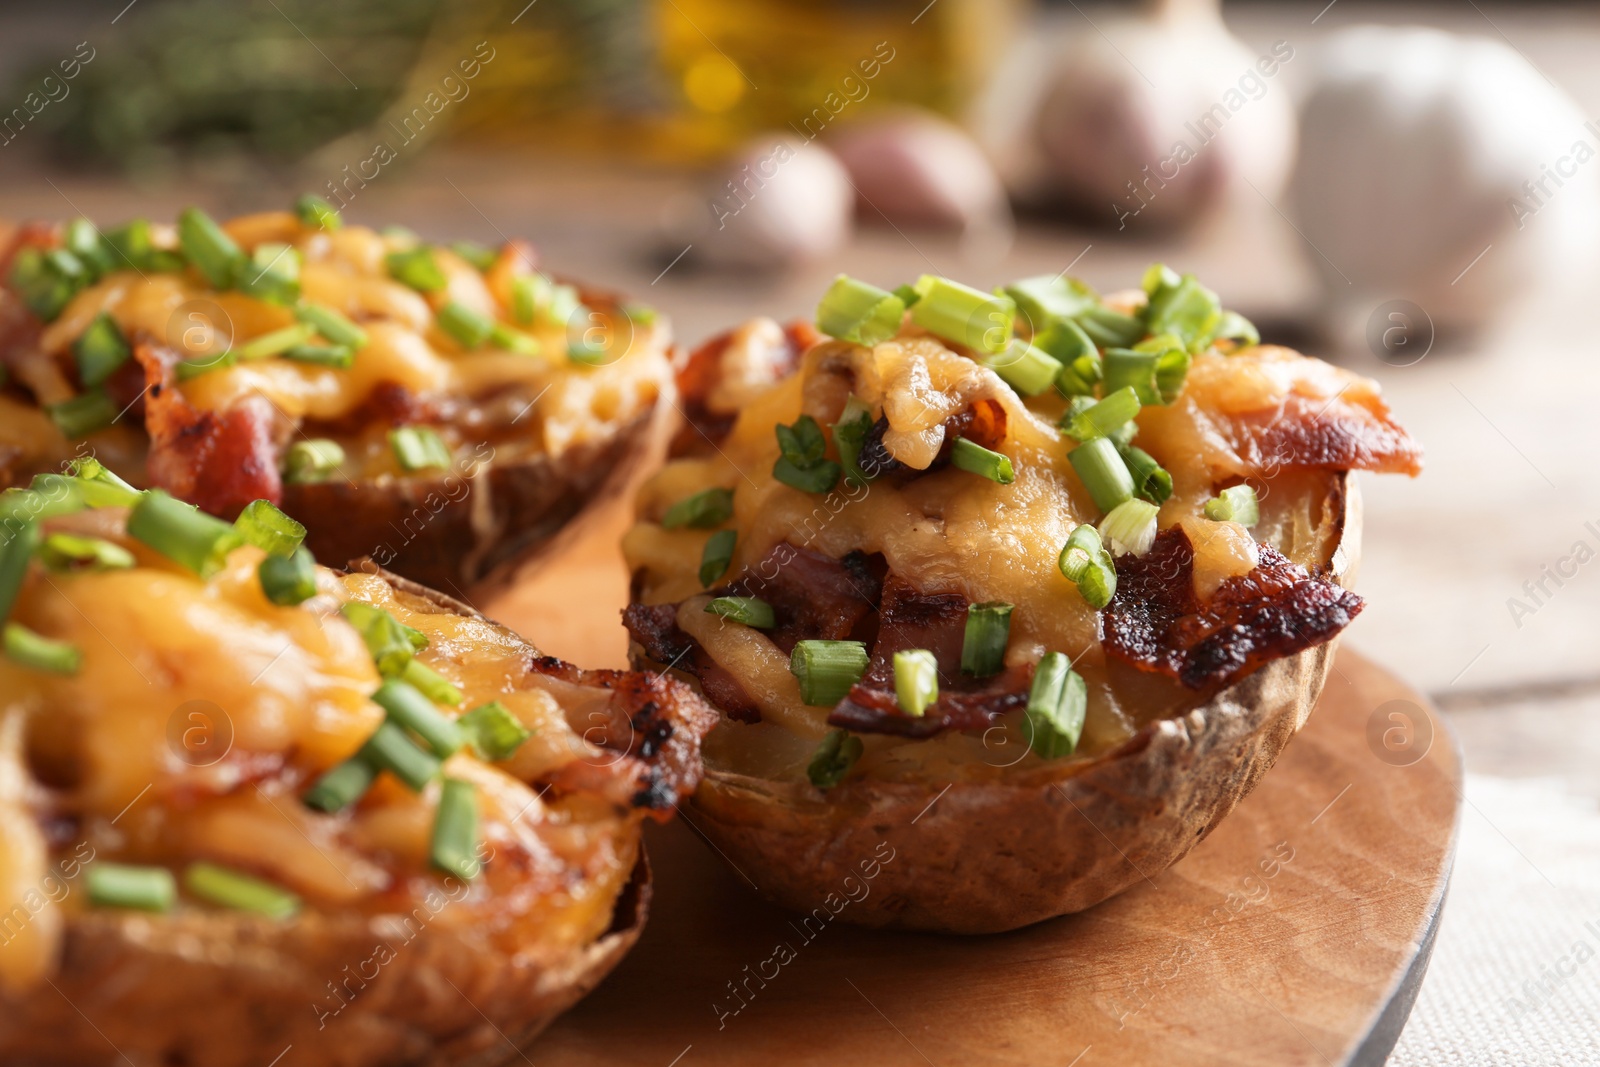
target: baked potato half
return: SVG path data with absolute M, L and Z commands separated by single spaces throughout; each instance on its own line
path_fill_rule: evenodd
M 0 486 L 19 485 L 75 455 L 95 454 L 139 487 L 160 487 L 226 520 L 255 499 L 268 499 L 307 525 L 311 550 L 331 564 L 368 556 L 417 581 L 475 599 L 536 555 L 594 501 L 615 493 L 665 439 L 673 389 L 667 321 L 610 293 L 563 284 L 540 272 L 532 246 L 429 245 L 408 232 L 341 225 L 337 210 L 307 197 L 293 211 L 249 215 L 219 225 L 194 208 L 169 227 L 138 220 L 103 233 L 87 220 L 11 228 L 0 241 L 0 362 L 8 372 L 0 394 Z
M 91 461 L 0 495 L 0 614 L 4 615 L 0 727 L 0 1061 L 81 1066 L 127 1062 L 241 1067 L 272 1062 L 292 1046 L 294 1062 L 325 1065 L 490 1064 L 516 1059 L 546 1023 L 593 987 L 639 937 L 650 894 L 640 823 L 668 817 L 699 778 L 699 744 L 716 715 L 684 682 L 640 673 L 582 670 L 550 657 L 466 606 L 368 563 L 341 573 L 318 567 L 300 543 L 305 530 L 263 500 L 228 525 L 160 491 L 136 492 Z
M 823 300 L 815 333 L 758 319 L 697 349 L 680 378 L 691 431 L 679 434 L 673 459 L 644 487 L 624 549 L 634 575 L 634 601 L 625 613 L 636 661 L 692 677 L 723 716 L 706 743 L 706 775 L 693 800 L 699 827 L 765 895 L 794 909 L 863 924 L 968 933 L 1002 931 L 1089 907 L 1168 867 L 1198 842 L 1247 794 L 1312 711 L 1340 632 L 1363 606 L 1349 587 L 1360 545 L 1355 469 L 1417 472 L 1421 451 L 1391 419 L 1374 383 L 1257 339 L 1253 328 L 1194 280 L 1155 266 L 1140 290 L 1104 299 L 1070 278 L 1031 278 L 989 294 L 932 276 L 890 293 L 841 276 Z

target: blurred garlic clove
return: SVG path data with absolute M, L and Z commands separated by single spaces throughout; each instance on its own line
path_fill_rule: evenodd
M 854 194 L 845 168 L 825 147 L 778 133 L 752 138 L 706 188 L 704 208 L 682 230 L 686 241 L 692 242 L 692 257 L 700 263 L 719 268 L 780 269 L 825 258 L 843 246 L 851 235 Z
M 1123 228 L 1133 223 L 1159 226 L 1190 225 L 1235 199 L 1255 198 L 1255 190 L 1274 200 L 1287 178 L 1295 137 L 1294 108 L 1277 74 L 1295 53 L 1286 41 L 1258 54 L 1230 35 L 1214 0 L 1165 3 L 1150 17 L 1104 21 L 1098 32 L 1087 25 L 1048 58 L 1054 71 L 1045 81 L 1033 131 L 1038 142 L 1033 172 L 1017 179 L 1030 192 Z
M 855 187 L 858 217 L 867 224 L 884 219 L 898 226 L 967 230 L 980 226 L 1009 226 L 1010 209 L 998 175 L 979 145 L 959 127 L 929 112 L 907 109 L 883 113 L 848 125 L 828 140 L 828 145 L 848 171 Z
M 1600 216 L 1600 126 L 1586 123 L 1581 109 L 1518 54 L 1497 40 L 1457 36 L 1429 28 L 1359 26 L 1341 30 L 1328 40 L 1302 114 L 1303 134 L 1289 201 L 1326 285 L 1328 325 L 1339 336 L 1360 335 L 1373 308 L 1386 300 L 1413 300 L 1441 329 L 1461 334 L 1481 327 L 1510 300 L 1529 289 L 1555 286 L 1591 253 Z

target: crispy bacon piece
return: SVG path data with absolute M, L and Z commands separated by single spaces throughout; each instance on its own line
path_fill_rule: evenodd
M 1111 656 L 1142 671 L 1168 675 L 1192 690 L 1216 691 L 1270 662 L 1332 639 L 1362 610 L 1362 598 L 1329 580 L 1313 577 L 1269 546 L 1258 545 L 1260 564 L 1250 573 L 1226 580 L 1211 599 L 1200 604 L 1193 590 L 1194 549 L 1181 526 L 1161 532 L 1150 551 L 1141 557 L 1125 555 L 1117 560 L 1117 592 L 1104 614 L 1104 647 Z
M 755 723 L 761 720 L 759 708 L 731 673 L 720 667 L 698 643 L 676 625 L 677 604 L 644 605 L 634 603 L 623 610 L 623 621 L 630 634 L 653 662 L 691 674 L 698 679 L 707 697 L 735 721 Z
M 732 428 L 738 413 L 711 410 L 706 404 L 720 377 L 722 356 L 736 336 L 737 328 L 711 337 L 690 353 L 676 374 L 682 410 L 687 424 L 679 430 L 670 447 L 673 457 L 694 453 L 708 442 L 719 443 Z M 798 366 L 801 355 L 822 337 L 809 322 L 796 320 L 783 327 L 787 345 L 777 366 L 774 381 L 787 376 Z
M 1280 409 L 1231 417 L 1223 423 L 1234 448 L 1241 458 L 1269 475 L 1280 468 L 1293 467 L 1335 470 L 1367 470 L 1386 473 L 1419 474 L 1422 468 L 1422 447 L 1388 417 L 1386 408 L 1379 413 L 1364 405 L 1337 398 L 1331 401 L 1291 393 Z
M 904 483 L 942 469 L 950 464 L 956 439 L 963 436 L 988 449 L 997 450 L 1006 436 L 1007 418 L 1004 407 L 995 400 L 981 399 L 944 421 L 945 436 L 939 452 L 927 468 L 922 470 L 911 468 L 889 454 L 883 442 L 888 426 L 887 418 L 881 416 L 868 432 L 858 459 L 859 466 L 874 477 L 892 477 Z
M 1032 680 L 1033 666 L 1012 667 L 991 678 L 978 682 L 958 676 L 952 683 L 963 688 L 947 689 L 942 676 L 940 698 L 919 717 L 906 716 L 900 709 L 892 686 L 886 689 L 858 683 L 829 715 L 828 724 L 858 733 L 876 733 L 914 738 L 930 737 L 946 730 L 984 730 L 1003 714 L 1025 708 Z
M 278 504 L 283 497 L 276 430 L 277 413 L 268 399 L 257 395 L 245 398 L 224 412 L 201 412 L 190 406 L 176 387 L 172 367 L 178 357 L 173 351 L 140 339 L 134 344 L 134 356 L 145 372 L 146 428 L 151 441 L 147 472 L 153 486 L 160 487 L 216 516 L 234 518 L 248 502 L 264 498 Z

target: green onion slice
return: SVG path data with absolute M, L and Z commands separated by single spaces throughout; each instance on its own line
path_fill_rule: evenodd
M 809 706 L 833 706 L 843 699 L 865 673 L 869 660 L 864 642 L 843 640 L 802 640 L 796 644 L 791 654 L 790 670 L 799 682 L 802 700 Z
M 288 556 L 301 546 L 306 535 L 306 528 L 266 499 L 258 499 L 247 505 L 235 521 L 235 528 L 246 543 L 256 546 L 271 555 Z
M 1001 354 L 990 356 L 983 361 L 984 365 L 993 370 L 1021 396 L 1028 397 L 1039 395 L 1051 387 L 1062 369 L 1061 363 L 1041 349 L 1019 338 L 1013 338 Z
M 309 484 L 328 480 L 345 461 L 345 453 L 341 446 L 329 439 L 311 439 L 298 441 L 289 448 L 285 460 L 284 480 L 290 484 Z
M 131 358 L 131 349 L 114 319 L 107 312 L 101 312 L 74 342 L 73 350 L 81 381 L 85 386 L 93 388 L 101 385 L 119 368 Z
M 1124 347 L 1130 346 L 1146 335 L 1147 331 L 1143 322 L 1138 318 L 1120 313 L 1107 307 L 1096 305 L 1080 313 L 1073 320 L 1099 348 Z
M 140 492 L 93 457 L 74 458 L 68 465 L 69 474 L 79 481 L 90 506 L 129 506 L 137 500 Z
M 496 347 L 527 356 L 538 356 L 542 351 L 542 344 L 537 338 L 499 323 L 495 323 L 490 333 L 489 342 Z
M 858 486 L 864 486 L 874 476 L 860 467 L 860 455 L 873 426 L 871 410 L 855 396 L 851 396 L 840 416 L 839 421 L 833 425 L 833 438 L 841 458 L 841 465 L 848 481 Z
M 864 744 L 860 738 L 840 728 L 829 732 L 819 745 L 807 767 L 808 778 L 816 788 L 824 790 L 837 786 L 860 758 L 864 751 Z
M 301 902 L 297 895 L 277 885 L 220 865 L 207 862 L 197 862 L 186 868 L 183 878 L 184 887 L 192 895 L 226 908 L 262 914 L 280 920 L 291 918 L 300 910 Z
M 919 298 L 911 309 L 912 321 L 932 334 L 982 353 L 997 354 L 1003 351 L 1011 338 L 1016 307 L 1010 297 L 993 295 L 934 275 L 922 275 L 914 286 Z
M 1101 437 L 1084 442 L 1069 452 L 1068 457 L 1074 469 L 1090 493 L 1097 507 L 1105 513 L 1134 496 L 1134 483 L 1125 463 L 1118 452 L 1114 441 Z
M 1260 344 L 1260 333 L 1251 321 L 1234 311 L 1224 310 L 1217 326 L 1213 340 L 1219 341 L 1226 340 L 1237 342 L 1240 348 L 1253 346 Z
M 103 389 L 95 389 L 81 395 L 54 405 L 47 406 L 45 410 L 62 434 L 70 439 L 81 439 L 108 428 L 115 423 L 120 414 L 116 404 Z
M 440 759 L 452 755 L 464 745 L 465 739 L 455 721 L 439 711 L 419 689 L 403 680 L 390 678 L 370 698 L 386 710 L 390 719 L 419 736 Z
M 309 551 L 299 547 L 288 555 L 270 555 L 258 565 L 258 579 L 264 595 L 271 603 L 281 606 L 295 606 L 311 598 L 317 594 L 315 560 Z
M 442 784 L 430 849 L 430 859 L 438 869 L 467 881 L 477 878 L 482 866 L 477 856 L 478 842 L 478 805 L 475 785 L 469 782 L 446 778 Z
M 705 607 L 705 611 L 757 629 L 772 629 L 776 624 L 775 612 L 771 605 L 756 597 L 725 596 L 713 599 Z
M 958 438 L 954 443 L 950 461 L 955 467 L 984 477 L 999 484 L 1011 484 L 1015 479 L 1015 472 L 1010 458 L 1001 453 L 989 450 L 966 438 Z
M 1146 284 L 1149 300 L 1140 314 L 1149 332 L 1156 335 L 1171 334 L 1189 351 L 1199 351 L 1212 341 L 1221 322 L 1222 310 L 1216 294 L 1200 285 L 1193 274 L 1176 275 L 1168 269 L 1157 265 L 1161 273 L 1154 277 L 1147 271 Z
M 776 424 L 775 431 L 781 454 L 774 464 L 773 477 L 782 483 L 805 492 L 822 493 L 830 491 L 836 483 L 843 469 L 840 464 L 824 458 L 827 442 L 818 423 L 811 415 L 801 415 L 792 426 Z
M 737 540 L 737 533 L 733 530 L 719 530 L 710 535 L 703 549 L 698 575 L 702 587 L 709 587 L 726 574 L 731 564 Z
M 281 358 L 294 362 L 330 367 L 341 370 L 347 370 L 354 365 L 355 352 L 346 345 L 330 345 L 304 344 L 294 346 L 281 353 Z
M 1099 532 L 1092 524 L 1083 523 L 1074 528 L 1058 559 L 1058 566 L 1064 576 L 1078 587 L 1080 594 L 1097 611 L 1105 608 L 1114 595 L 1116 587 L 1116 574 L 1112 558 L 1103 545 Z
M 16 253 L 8 282 L 38 319 L 47 322 L 54 321 L 86 282 L 87 275 L 80 262 L 69 252 L 58 250 L 58 254 L 51 255 L 32 247 L 26 247 Z
M 1206 518 L 1221 522 L 1236 522 L 1246 527 L 1254 526 L 1260 520 L 1259 503 L 1255 488 L 1248 484 L 1241 484 L 1227 488 L 1206 502 L 1203 509 Z
M 176 882 L 172 873 L 164 867 L 126 865 L 100 861 L 89 866 L 86 872 L 85 883 L 90 903 L 96 906 L 122 908 L 162 913 L 170 911 L 176 902 Z
M 217 290 L 235 287 L 246 267 L 246 257 L 240 247 L 208 214 L 192 206 L 180 214 L 177 227 L 180 247 L 184 255 Z
M 1091 288 L 1078 280 L 1058 274 L 1035 276 L 1019 280 L 1004 287 L 1002 292 L 1013 300 L 1019 312 L 1035 335 L 1060 322 L 1068 320 L 1099 304 L 1099 297 Z
M 38 552 L 41 562 L 49 569 L 60 571 L 101 571 L 132 568 L 135 564 L 134 556 L 123 546 L 104 539 L 63 533 L 53 533 L 46 537 Z
M 724 488 L 713 488 L 695 494 L 677 502 L 667 509 L 661 520 L 661 527 L 668 529 L 684 527 L 701 528 L 711 528 L 729 520 L 733 513 L 733 490 Z
M 385 720 L 360 751 L 360 758 L 379 770 L 388 770 L 414 792 L 419 792 L 439 774 L 441 766 L 439 759 L 415 743 L 405 729 L 392 720 Z
M 1141 407 L 1136 391 L 1131 387 L 1123 387 L 1109 394 L 1101 401 L 1081 408 L 1073 407 L 1062 421 L 1061 427 L 1067 435 L 1080 441 L 1085 441 L 1107 436 L 1136 417 Z
M 413 289 L 424 292 L 433 292 L 444 288 L 448 283 L 447 277 L 438 264 L 430 247 L 419 246 L 412 249 L 389 253 L 385 260 L 387 270 L 393 278 Z
M 328 201 L 322 197 L 314 194 L 304 194 L 295 201 L 294 210 L 303 226 L 331 231 L 341 228 L 342 220 L 339 211 Z
M 8 617 L 26 577 L 28 565 L 42 539 L 42 532 L 37 521 L 30 519 L 17 522 L 7 520 L 0 528 L 0 620 Z
M 368 333 L 333 308 L 318 304 L 302 303 L 295 310 L 296 317 L 300 322 L 311 326 L 324 338 L 332 344 L 345 346 L 354 349 L 360 349 L 369 343 Z
M 341 613 L 360 633 L 381 675 L 386 678 L 401 677 L 417 650 L 427 645 L 427 639 L 424 635 L 400 623 L 386 611 L 358 601 L 348 601 L 340 606 Z
M 160 490 L 150 490 L 143 495 L 131 510 L 127 523 L 128 535 L 203 577 L 209 577 L 221 568 L 229 552 L 243 544 L 243 539 L 231 524 L 219 520 Z
M 913 717 L 922 717 L 928 707 L 937 701 L 939 693 L 937 661 L 932 651 L 918 649 L 896 651 L 892 657 L 896 695 L 899 706 L 906 715 Z
M 483 759 L 494 762 L 509 759 L 521 745 L 532 736 L 532 732 L 497 701 L 491 701 L 468 712 L 458 720 L 458 724 L 472 749 Z
M 430 469 L 449 469 L 452 458 L 450 448 L 436 430 L 427 427 L 409 426 L 389 431 L 388 439 L 394 454 L 402 469 L 408 472 Z
M 188 381 L 212 371 L 236 366 L 238 361 L 237 353 L 231 349 L 220 353 L 178 361 L 174 366 L 177 380 L 181 382 Z
M 456 301 L 451 301 L 438 310 L 436 320 L 439 328 L 466 349 L 475 349 L 487 342 L 494 330 L 495 322 L 493 318 Z
M 448 679 L 414 657 L 406 666 L 400 676 L 401 680 L 418 690 L 432 702 L 452 707 L 459 706 L 463 699 L 463 693 Z
M 1100 522 L 1099 529 L 1103 540 L 1109 543 L 1112 551 L 1131 553 L 1136 556 L 1141 556 L 1148 552 L 1156 537 L 1158 508 L 1155 504 L 1136 498 L 1123 502 L 1109 512 Z
M 63 237 L 63 247 L 77 258 L 84 266 L 91 280 L 97 279 L 120 265 L 119 258 L 91 221 L 86 218 L 77 218 L 67 224 Z
M 1032 750 L 1043 759 L 1055 759 L 1070 755 L 1075 751 L 1086 719 L 1087 703 L 1087 687 L 1082 677 L 1072 670 L 1068 658 L 1060 652 L 1051 652 L 1044 656 L 1036 668 L 1025 713 L 1032 732 L 1031 743 Z
M 898 296 L 840 273 L 818 304 L 816 319 L 818 329 L 828 336 L 868 346 L 876 345 L 892 338 L 898 333 L 906 307 Z
M 290 349 L 308 342 L 315 336 L 316 331 L 311 325 L 300 323 L 255 337 L 249 341 L 232 349 L 234 356 L 241 362 L 260 360 L 276 356 Z
M 1162 504 L 1171 497 L 1173 490 L 1172 476 L 1150 454 L 1137 447 L 1118 441 L 1118 451 L 1129 471 L 1138 497 L 1158 505 Z
M 979 677 L 988 677 L 999 673 L 1003 668 L 1014 604 L 994 601 L 969 605 L 965 628 L 961 660 L 961 672 Z
M 324 773 L 304 795 L 302 801 L 307 807 L 330 814 L 341 811 L 355 803 L 368 791 L 379 772 L 375 766 L 358 756 L 346 760 Z
M 453 242 L 450 247 L 454 253 L 471 264 L 478 271 L 485 272 L 491 269 L 500 256 L 497 250 L 481 243 L 464 240 Z
M 298 250 L 287 244 L 268 242 L 257 246 L 242 269 L 237 285 L 240 291 L 267 302 L 291 307 L 300 297 L 301 256 Z
M 16 622 L 9 622 L 4 625 L 3 638 L 4 652 L 9 659 L 22 666 L 43 672 L 64 675 L 75 675 L 81 667 L 82 652 L 70 643 L 49 639 Z

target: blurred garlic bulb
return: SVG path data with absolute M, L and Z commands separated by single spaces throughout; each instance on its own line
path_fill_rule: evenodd
M 1294 142 L 1294 110 L 1277 74 L 1296 55 L 1292 45 L 1281 40 L 1259 54 L 1231 36 L 1221 19 L 1217 0 L 1163 0 L 1145 17 L 1097 21 L 1099 31 L 1087 24 L 1048 58 L 1050 68 L 1033 128 L 1038 147 L 1028 174 L 1016 176 L 1028 193 L 1060 202 L 1124 228 L 1131 224 L 1166 226 L 1191 224 L 1235 197 L 1256 197 L 1249 184 L 1274 199 L 1286 180 Z
M 774 134 L 753 138 L 730 161 L 707 188 L 703 206 L 695 206 L 689 223 L 679 228 L 698 262 L 723 268 L 777 269 L 824 258 L 842 246 L 850 236 L 855 195 L 845 168 L 827 149 L 787 134 Z
M 1302 140 L 1289 199 L 1302 231 L 1316 251 L 1309 255 L 1325 280 L 1332 326 L 1341 333 L 1358 331 L 1376 299 L 1401 298 L 1417 302 L 1439 325 L 1465 331 L 1482 325 L 1510 296 L 1563 275 L 1593 245 L 1600 208 L 1600 129 L 1512 49 L 1498 41 L 1458 36 L 1433 29 L 1357 26 L 1331 36 L 1302 115 Z
M 1010 211 L 1001 182 L 981 148 L 962 129 L 931 113 L 910 108 L 885 112 L 846 125 L 827 143 L 849 172 L 859 201 L 857 208 L 862 221 L 869 224 L 882 218 L 895 225 L 965 230 L 982 225 L 1010 226 Z

